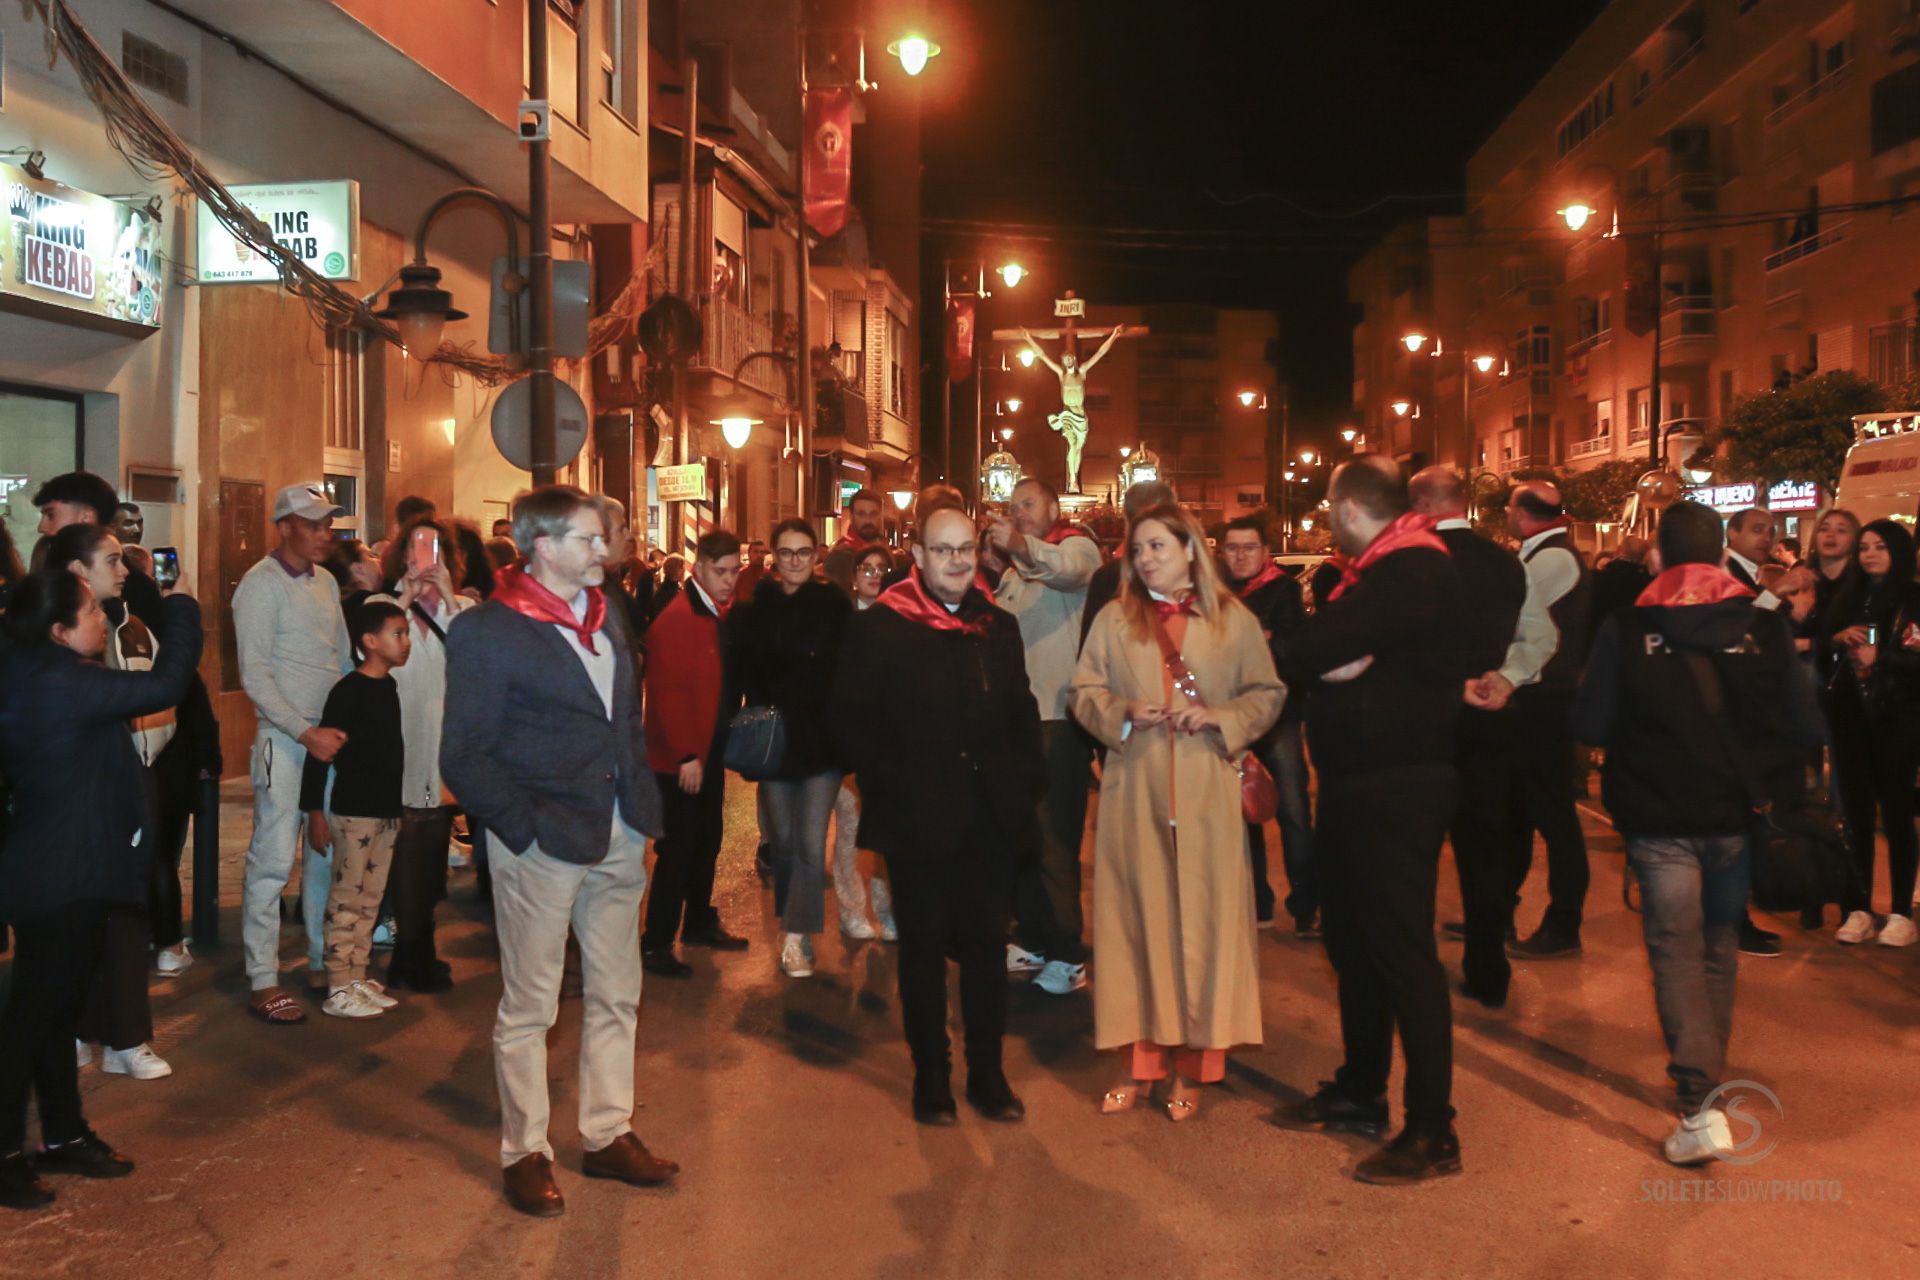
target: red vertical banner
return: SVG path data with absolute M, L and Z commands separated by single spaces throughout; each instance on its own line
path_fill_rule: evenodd
M 948 381 L 956 383 L 964 382 L 972 376 L 975 338 L 975 300 L 970 297 L 957 297 L 947 300 L 946 356 L 948 365 Z
M 852 90 L 846 87 L 811 88 L 806 95 L 805 118 L 807 174 L 804 195 L 805 216 L 810 226 L 822 236 L 833 236 L 845 226 L 850 192 L 851 160 Z
M 1635 336 L 1644 336 L 1652 331 L 1657 323 L 1661 304 L 1658 260 L 1652 235 L 1629 236 L 1626 241 L 1623 289 L 1624 295 L 1625 327 Z

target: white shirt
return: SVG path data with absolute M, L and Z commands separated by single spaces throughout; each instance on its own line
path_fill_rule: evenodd
M 613 692 L 616 656 L 611 638 L 604 632 L 600 633 L 595 644 L 597 652 L 589 651 L 575 629 L 554 624 L 557 631 L 565 638 L 581 661 L 611 720 L 613 710 Z M 569 604 L 575 618 L 584 621 L 587 608 L 587 591 L 583 588 Z
M 1455 516 L 1437 521 L 1434 527 L 1438 530 L 1460 529 L 1471 530 L 1471 523 L 1464 517 Z
M 716 618 L 720 615 L 721 611 L 712 598 L 691 574 L 690 572 L 686 580 L 688 585 L 699 594 L 708 609 Z
M 1755 607 L 1768 610 L 1777 609 L 1780 604 L 1779 598 L 1760 584 L 1760 565 L 1728 547 L 1725 554 L 1729 565 L 1738 564 L 1752 581 L 1756 592 Z
M 403 744 L 402 804 L 410 808 L 436 808 L 443 802 L 439 755 L 443 732 L 446 692 L 446 650 L 442 639 L 414 623 L 416 616 L 409 610 L 408 621 L 414 640 L 408 662 L 392 671 L 400 703 Z M 462 595 L 441 600 L 431 614 L 443 633 L 459 613 L 473 606 L 474 602 Z M 368 598 L 398 604 L 397 596 L 383 593 Z
M 1500 673 L 1515 688 L 1537 683 L 1543 670 L 1555 655 L 1561 640 L 1551 616 L 1550 608 L 1578 584 L 1581 569 L 1575 555 L 1562 548 L 1553 548 L 1527 559 L 1545 540 L 1562 531 L 1558 527 L 1537 532 L 1522 543 L 1521 552 L 1526 579 L 1526 592 L 1513 640 Z
M 332 686 L 354 666 L 337 584 L 330 572 L 311 567 L 303 574 L 291 574 L 277 557 L 270 554 L 248 570 L 233 593 L 231 615 L 236 635 L 240 680 L 261 721 L 295 740 L 317 724 Z
M 1100 549 L 1091 538 L 1075 535 L 1055 545 L 1033 535 L 1019 535 L 1010 543 L 1010 564 L 995 592 L 995 603 L 1016 617 L 1021 633 L 1030 684 L 1044 721 L 1066 720 L 1071 682 L 1078 665 L 1082 621 L 1088 583 L 1101 564 Z

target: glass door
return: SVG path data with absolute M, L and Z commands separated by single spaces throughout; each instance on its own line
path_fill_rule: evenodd
M 33 495 L 47 479 L 81 468 L 83 405 L 78 395 L 0 383 L 0 501 L 4 501 L 5 529 L 24 564 L 29 560 L 36 541 L 39 514 L 32 504 Z

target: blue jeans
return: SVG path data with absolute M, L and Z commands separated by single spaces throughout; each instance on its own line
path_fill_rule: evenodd
M 1290 889 L 1283 905 L 1298 924 L 1314 921 L 1320 906 L 1314 866 L 1312 817 L 1308 789 L 1308 773 L 1301 722 L 1279 724 L 1261 757 L 1275 781 L 1279 802 L 1277 817 L 1282 843 L 1282 857 Z M 1264 829 L 1249 824 L 1249 843 L 1252 861 L 1257 916 L 1263 920 L 1272 919 L 1276 898 L 1268 882 Z
M 785 932 L 812 935 L 824 928 L 825 859 L 828 827 L 843 773 L 830 771 L 799 779 L 763 781 L 759 791 L 763 801 L 774 876 L 775 907 Z
M 1745 918 L 1750 884 L 1749 841 L 1744 834 L 1694 837 L 1626 837 L 1626 855 L 1641 885 L 1643 929 L 1653 974 L 1658 1015 L 1670 1055 L 1669 1069 L 1683 1114 L 1695 1113 L 1721 1081 L 1731 1029 L 1737 966 L 1739 926 Z

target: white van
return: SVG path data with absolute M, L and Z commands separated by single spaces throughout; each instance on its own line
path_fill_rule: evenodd
M 1920 410 L 1856 415 L 1852 419 L 1857 437 L 1847 454 L 1833 505 L 1851 511 L 1862 523 L 1881 518 L 1893 518 L 1913 527 L 1920 509 Z

